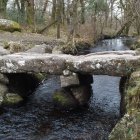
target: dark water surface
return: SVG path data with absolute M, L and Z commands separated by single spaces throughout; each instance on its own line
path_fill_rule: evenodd
M 54 108 L 52 101 L 52 94 L 56 89 L 60 88 L 60 84 L 59 77 L 51 76 L 40 85 L 34 94 L 30 96 L 26 103 L 18 107 L 10 108 L 5 108 L 4 112 L 0 117 L 0 140 L 107 140 L 109 134 L 116 123 L 120 117 L 119 109 L 120 105 L 120 100 L 119 85 L 120 77 L 115 77 L 105 76 L 99 75 L 101 76 L 93 76 L 94 80 L 94 84 L 92 85 L 93 89 L 93 95 L 89 104 L 89 107 L 68 112 L 62 112 Z M 93 48 L 89 52 L 94 52 L 114 50 L 127 50 L 129 43 L 131 39 L 119 38 L 120 39 L 104 40 L 100 42 Z

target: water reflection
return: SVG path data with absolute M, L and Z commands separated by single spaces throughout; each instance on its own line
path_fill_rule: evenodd
M 95 47 L 90 49 L 90 52 L 95 52 L 110 51 L 116 51 L 125 50 L 129 50 L 129 46 L 135 41 L 135 38 L 117 38 L 115 39 L 110 39 L 101 41 L 97 43 Z

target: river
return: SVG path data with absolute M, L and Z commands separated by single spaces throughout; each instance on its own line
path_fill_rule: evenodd
M 60 82 L 59 77 L 55 76 L 49 76 L 46 80 L 42 82 L 36 90 L 35 93 L 30 96 L 26 102 L 19 106 L 15 107 L 5 107 L 3 110 L 3 114 L 0 115 L 0 140 L 108 140 L 108 136 L 114 126 L 120 118 L 120 98 L 119 85 L 120 77 L 116 77 L 99 75 L 93 75 L 94 83 L 92 84 L 93 92 L 93 96 L 92 96 L 88 107 L 84 107 L 84 108 L 71 111 L 61 111 L 55 108 L 52 102 L 52 95 L 55 90 L 60 88 Z M 88 53 L 104 51 L 109 51 L 128 50 L 128 46 L 131 38 L 118 38 L 116 39 L 104 40 L 97 43 L 94 47 L 84 52 Z

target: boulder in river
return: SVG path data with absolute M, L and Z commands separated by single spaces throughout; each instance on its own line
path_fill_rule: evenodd
M 53 96 L 53 98 L 54 104 L 58 107 L 59 107 L 63 109 L 68 109 L 69 110 L 77 107 L 78 103 L 73 97 L 70 92 L 64 89 L 62 89 L 55 91 L 55 92 Z
M 6 105 L 13 105 L 21 103 L 23 100 L 23 98 L 19 95 L 15 93 L 6 93 L 6 96 L 5 94 L 3 104 Z
M 5 19 L 0 19 L 0 30 L 2 30 L 12 32 L 17 31 L 21 31 L 21 27 L 17 22 Z
M 73 97 L 77 100 L 80 106 L 86 105 L 90 99 L 90 98 L 92 94 L 92 90 L 90 84 L 89 86 L 85 86 L 73 87 L 71 89 Z

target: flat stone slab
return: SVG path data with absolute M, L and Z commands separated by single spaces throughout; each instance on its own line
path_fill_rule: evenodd
M 87 55 L 75 56 L 63 54 L 46 54 L 26 53 L 20 53 L 8 55 L 0 56 L 0 72 L 3 73 L 38 73 L 40 72 L 50 74 L 58 75 L 63 74 L 64 69 L 65 70 L 69 70 L 73 72 L 76 72 L 86 74 L 106 75 L 117 76 L 125 76 L 129 74 L 136 69 L 140 67 L 140 55 L 137 55 L 136 51 L 116 51 L 112 52 L 93 53 Z

